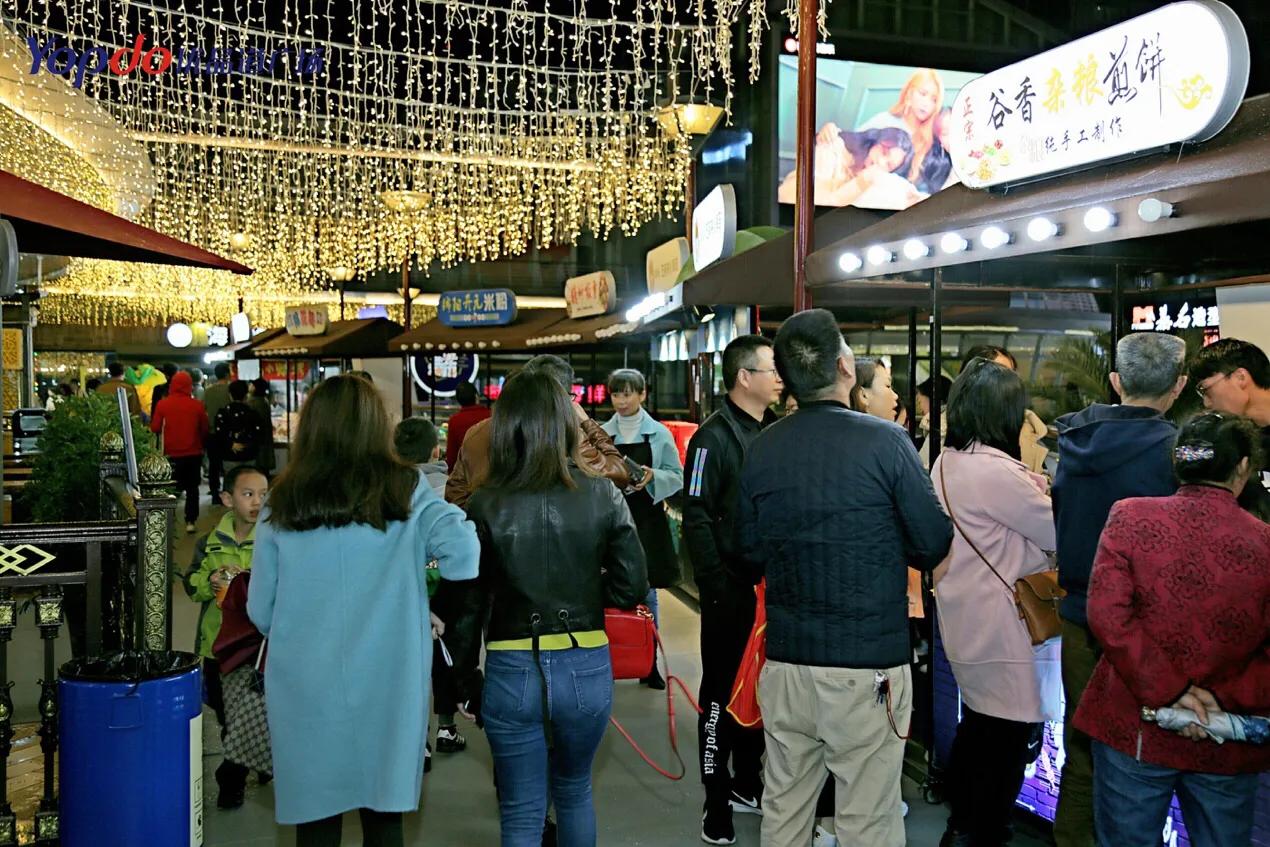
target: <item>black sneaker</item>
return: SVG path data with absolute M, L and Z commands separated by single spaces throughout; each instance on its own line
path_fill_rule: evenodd
M 761 804 L 761 792 L 750 796 L 735 789 L 730 792 L 730 805 L 733 810 L 743 813 L 761 815 L 763 814 Z
M 443 727 L 438 728 L 436 749 L 438 753 L 454 753 L 463 751 L 466 747 L 466 739 L 460 734 L 455 726 Z
M 666 689 L 666 683 L 655 664 L 650 674 L 644 678 L 640 680 L 641 684 L 645 685 L 651 689 L 660 691 Z
M 239 808 L 245 803 L 245 789 L 235 787 L 233 788 L 221 788 L 218 793 L 217 800 L 217 807 L 222 810 L 230 810 Z
M 702 821 L 701 840 L 706 843 L 717 845 L 728 845 L 735 844 L 736 838 L 732 818 L 732 810 L 730 806 L 726 805 L 715 807 L 708 805 L 703 813 Z
M 258 785 L 263 786 L 268 785 L 273 779 L 273 775 L 270 773 L 258 772 L 257 777 L 258 781 Z

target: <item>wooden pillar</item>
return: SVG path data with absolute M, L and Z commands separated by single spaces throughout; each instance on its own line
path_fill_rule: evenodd
M 814 158 L 817 24 L 818 0 L 799 0 L 797 129 L 796 138 L 796 194 L 794 232 L 794 277 L 793 310 L 797 312 L 810 308 L 811 303 L 806 286 L 805 266 L 807 257 L 814 248 Z

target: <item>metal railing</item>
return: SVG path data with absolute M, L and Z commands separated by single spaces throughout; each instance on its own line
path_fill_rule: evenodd
M 55 777 L 59 714 L 55 646 L 64 620 L 68 624 L 74 652 L 89 655 L 120 649 L 168 650 L 171 642 L 170 598 L 171 546 L 176 499 L 171 493 L 171 467 L 163 456 L 149 455 L 139 469 L 140 496 L 134 496 L 126 483 L 122 437 L 108 432 L 101 441 L 101 520 L 77 523 L 13 524 L 0 527 L 0 847 L 17 845 L 17 819 L 8 796 L 8 759 L 13 747 L 13 704 L 9 674 L 9 644 L 25 610 L 32 607 L 43 647 L 43 678 L 39 680 L 40 745 L 44 756 L 43 792 L 35 818 L 36 845 L 58 844 L 60 827 Z

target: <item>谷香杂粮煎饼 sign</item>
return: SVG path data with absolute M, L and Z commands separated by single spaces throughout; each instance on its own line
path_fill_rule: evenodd
M 961 87 L 943 131 L 958 177 L 970 188 L 986 188 L 1023 182 L 1180 143 L 1205 141 L 1222 130 L 1237 111 L 1246 90 L 1249 72 L 1249 42 L 1237 15 L 1217 0 L 1188 0 L 1174 3 L 983 76 Z

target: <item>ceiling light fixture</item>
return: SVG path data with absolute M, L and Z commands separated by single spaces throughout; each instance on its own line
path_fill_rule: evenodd
M 894 255 L 890 250 L 880 245 L 873 245 L 867 249 L 866 256 L 868 263 L 872 265 L 881 265 L 893 261 Z
M 1011 242 L 1012 236 L 1000 227 L 995 225 L 990 226 L 983 230 L 979 237 L 980 244 L 987 250 L 995 250 Z
M 950 232 L 943 235 L 940 240 L 940 248 L 944 253 L 951 254 L 966 251 L 969 247 L 969 242 L 962 236 L 958 233 Z
M 1059 228 L 1055 222 L 1046 217 L 1040 216 L 1032 219 L 1027 226 L 1027 233 L 1029 238 L 1033 241 L 1038 242 L 1042 242 L 1058 234 Z
M 931 250 L 928 245 L 919 239 L 914 238 L 907 241 L 902 248 L 904 256 L 911 261 L 916 261 L 929 255 Z

